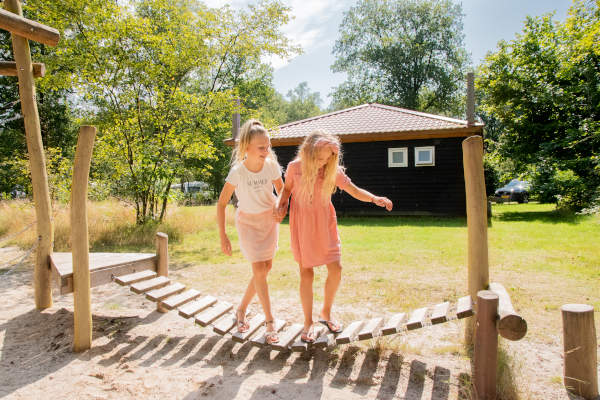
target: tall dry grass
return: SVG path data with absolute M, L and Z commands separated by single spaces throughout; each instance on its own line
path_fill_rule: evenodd
M 167 217 L 163 223 L 149 223 L 142 225 L 135 225 L 135 210 L 131 205 L 115 200 L 108 200 L 101 202 L 88 202 L 88 224 L 90 249 L 94 251 L 137 251 L 154 248 L 155 233 L 159 231 L 167 233 L 171 242 L 177 242 L 185 235 L 195 232 L 205 226 L 214 225 L 214 215 L 210 213 L 199 213 L 190 207 L 178 207 L 174 205 L 169 206 Z M 15 245 L 24 248 L 30 248 L 36 240 L 35 211 L 33 203 L 26 201 L 6 201 L 0 203 L 0 246 Z M 68 205 L 56 204 L 53 209 L 54 233 L 54 251 L 70 251 L 70 222 Z

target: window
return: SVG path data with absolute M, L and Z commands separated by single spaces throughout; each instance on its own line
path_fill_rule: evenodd
M 415 147 L 415 166 L 435 166 L 435 146 L 426 146 L 424 147 Z
M 408 161 L 407 157 L 408 155 L 407 148 L 388 148 L 388 167 L 408 167 Z

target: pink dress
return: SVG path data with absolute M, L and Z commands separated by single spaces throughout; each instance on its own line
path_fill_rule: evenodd
M 341 246 L 337 226 L 337 219 L 335 210 L 330 198 L 325 203 L 321 199 L 321 191 L 323 183 L 323 177 L 319 176 L 315 184 L 313 201 L 301 200 L 297 194 L 300 190 L 301 168 L 301 160 L 294 160 L 288 164 L 285 176 L 286 184 L 291 182 L 292 192 L 289 217 L 291 237 L 291 246 L 294 257 L 301 267 L 310 268 L 341 260 Z M 351 181 L 343 171 L 339 169 L 336 178 L 336 185 L 344 191 L 349 185 Z

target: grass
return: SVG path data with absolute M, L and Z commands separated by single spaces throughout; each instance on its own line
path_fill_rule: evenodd
M 557 213 L 552 205 L 530 203 L 526 204 L 495 204 L 488 232 L 490 279 L 504 284 L 511 296 L 515 308 L 529 323 L 529 337 L 544 341 L 559 334 L 561 329 L 560 306 L 567 303 L 587 303 L 600 310 L 600 222 L 600 215 L 584 216 Z M 449 300 L 454 300 L 467 293 L 467 231 L 465 218 L 414 217 L 358 218 L 346 217 L 338 220 L 343 252 L 343 280 L 336 302 L 340 318 L 350 320 L 353 316 L 352 304 L 368 305 L 374 313 L 404 311 Z M 171 265 L 191 285 L 208 292 L 241 294 L 248 281 L 249 268 L 239 251 L 233 220 L 233 208 L 228 208 L 227 227 L 234 249 L 233 257 L 221 255 L 216 226 L 214 206 L 186 207 L 171 207 L 164 224 L 138 227 L 134 223 L 134 211 L 124 204 L 111 201 L 89 204 L 90 245 L 92 251 L 153 251 L 154 234 L 158 229 L 169 234 Z M 281 226 L 279 248 L 269 280 L 272 297 L 297 300 L 297 267 L 290 250 L 289 227 L 285 221 Z M 0 203 L 0 245 L 14 244 L 28 249 L 35 239 L 35 229 L 30 229 L 6 242 L 2 240 L 19 231 L 35 220 L 31 203 L 10 201 Z M 68 208 L 55 207 L 55 250 L 69 251 Z M 315 279 L 315 299 L 320 303 L 325 274 L 318 272 Z

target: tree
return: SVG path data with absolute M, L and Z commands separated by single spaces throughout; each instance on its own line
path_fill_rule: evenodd
M 367 102 L 379 102 L 423 111 L 462 115 L 461 101 L 468 58 L 463 42 L 462 7 L 449 0 L 360 0 L 345 15 L 339 29 L 340 38 L 335 43 L 333 52 L 337 58 L 331 70 L 348 73 L 348 80 L 336 88 L 332 96 L 335 109 Z
M 124 8 L 117 1 L 71 0 L 58 3 L 46 0 L 32 0 L 27 3 L 28 12 L 38 14 L 33 18 L 60 29 L 63 39 L 44 60 L 52 73 L 42 82 L 49 88 L 74 88 L 82 97 L 88 121 L 98 125 L 99 131 L 93 162 L 93 170 L 112 182 L 113 193 L 134 200 L 137 223 L 164 218 L 171 185 L 184 175 L 192 160 L 209 160 L 215 158 L 215 144 L 229 128 L 236 84 L 267 55 L 287 56 L 295 50 L 281 33 L 280 27 L 288 21 L 288 8 L 275 1 L 262 1 L 245 12 L 236 13 L 229 8 L 211 9 L 193 0 L 133 0 Z
M 481 97 L 481 110 L 499 121 L 501 125 L 493 146 L 502 158 L 513 162 L 515 172 L 530 174 L 545 198 L 559 194 L 560 204 L 577 210 L 589 206 L 599 197 L 600 173 L 599 161 L 600 143 L 600 41 L 600 14 L 598 2 L 590 1 L 575 1 L 564 24 L 554 22 L 551 15 L 527 18 L 523 31 L 511 42 L 499 42 L 497 51 L 487 56 L 478 73 L 477 87 Z

